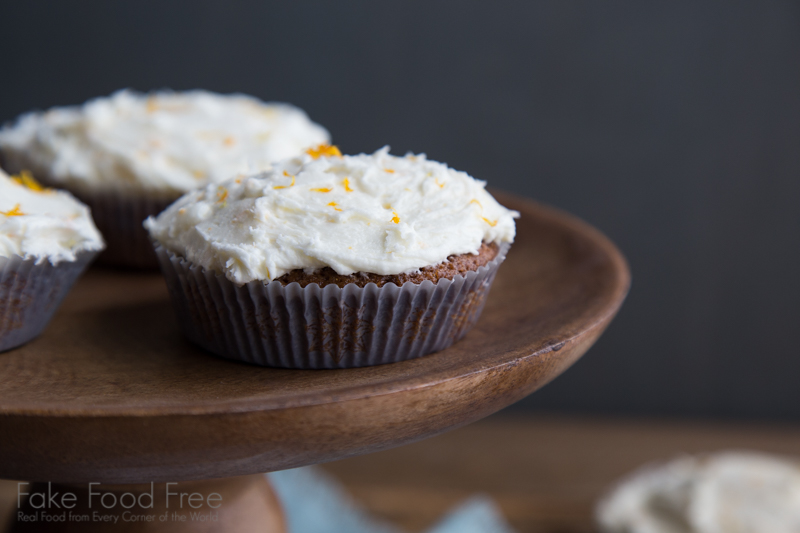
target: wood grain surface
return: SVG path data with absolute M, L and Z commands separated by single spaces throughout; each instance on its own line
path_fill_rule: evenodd
M 499 195 L 501 202 L 521 211 L 517 241 L 500 271 L 479 324 L 466 338 L 447 350 L 416 360 L 378 367 L 331 371 L 302 371 L 261 368 L 219 359 L 190 345 L 179 335 L 162 277 L 96 269 L 80 281 L 43 337 L 21 348 L 0 355 L 0 477 L 39 481 L 128 483 L 189 480 L 250 474 L 339 459 L 412 442 L 482 418 L 521 398 L 553 379 L 585 352 L 607 326 L 626 295 L 630 279 L 624 259 L 606 238 L 589 226 L 561 212 L 523 200 Z

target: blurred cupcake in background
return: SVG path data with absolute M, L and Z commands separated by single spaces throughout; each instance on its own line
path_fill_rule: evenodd
M 253 97 L 239 94 L 223 95 L 204 91 L 139 93 L 123 89 L 109 96 L 91 100 L 81 106 L 59 107 L 23 115 L 0 130 L 0 160 L 7 172 L 30 171 L 46 185 L 66 189 L 90 206 L 96 223 L 108 243 L 108 249 L 101 256 L 101 262 L 127 267 L 152 268 L 158 263 L 141 222 L 149 216 L 157 214 L 187 191 L 234 177 L 238 174 L 251 174 L 269 169 L 274 161 L 295 156 L 312 147 L 329 142 L 329 133 L 295 106 L 279 103 L 265 103 Z
M 752 451 L 731 450 L 693 456 L 679 457 L 667 462 L 646 465 L 622 479 L 599 503 L 596 510 L 597 523 L 603 533 L 800 533 L 800 459 L 796 457 L 785 457 Z
M 11 349 L 32 340 L 42 332 L 72 285 L 99 251 L 104 248 L 103 240 L 92 220 L 88 208 L 66 192 L 43 187 L 27 173 L 11 177 L 0 170 L 0 351 Z

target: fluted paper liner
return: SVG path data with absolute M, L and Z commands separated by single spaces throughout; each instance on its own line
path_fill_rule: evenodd
M 6 258 L 0 256 L 0 352 L 17 347 L 37 337 L 45 328 L 73 284 L 97 254 L 97 252 L 80 252 L 75 261 L 61 261 L 55 266 L 45 259 L 38 264 L 34 258 L 25 259 L 16 255 Z
M 153 249 L 152 241 L 142 224 L 147 217 L 158 215 L 181 195 L 169 196 L 150 195 L 146 193 L 133 193 L 122 191 L 100 191 L 95 193 L 73 192 L 75 196 L 88 205 L 95 223 L 106 242 L 107 248 L 98 258 L 99 263 L 109 265 L 140 269 L 157 269 L 159 264 Z
M 495 259 L 479 269 L 453 279 L 439 279 L 435 284 L 428 279 L 419 285 L 408 281 L 400 287 L 392 283 L 379 287 L 373 283 L 360 287 L 352 283 L 342 288 L 332 284 L 321 288 L 315 283 L 302 287 L 296 282 L 284 286 L 278 282 L 253 281 L 242 285 L 235 284 L 222 275 L 191 264 L 181 257 L 157 245 L 156 252 L 168 285 L 181 329 L 191 341 L 219 356 L 264 366 L 303 369 L 346 368 L 376 365 L 412 359 L 444 349 L 463 337 L 477 322 L 492 282 L 510 245 L 503 244 Z

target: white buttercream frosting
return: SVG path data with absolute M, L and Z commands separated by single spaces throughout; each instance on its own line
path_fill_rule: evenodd
M 268 169 L 272 162 L 297 155 L 307 148 L 329 141 L 328 131 L 310 120 L 302 110 L 287 104 L 266 103 L 246 95 L 222 95 L 204 91 L 138 93 L 123 89 L 108 97 L 97 98 L 79 106 L 54 108 L 47 111 L 26 114 L 0 131 L 0 149 L 8 161 L 19 167 L 29 167 L 56 183 L 79 190 L 122 189 L 170 192 L 179 194 L 203 185 L 222 181 L 242 172 L 254 173 Z
M 598 520 L 604 533 L 800 533 L 800 463 L 796 460 L 748 452 L 727 452 L 704 457 L 684 457 L 656 467 L 649 467 L 634 474 L 623 482 L 598 508 Z
M 64 261 L 74 261 L 78 253 L 85 251 L 97 251 L 104 248 L 103 240 L 92 220 L 88 208 L 66 192 L 43 188 L 26 175 L 11 178 L 0 170 L 0 257 L 20 256 L 24 258 L 36 258 L 38 263 L 47 259 L 54 264 Z
M 239 178 L 188 193 L 156 218 L 144 222 L 152 237 L 168 249 L 204 268 L 223 273 L 232 281 L 240 284 L 255 280 L 271 280 L 297 268 L 308 272 L 327 266 L 344 276 L 359 272 L 389 275 L 410 272 L 443 262 L 451 255 L 477 252 L 482 242 L 513 242 L 517 213 L 500 205 L 484 188 L 486 183 L 420 155 L 391 156 L 386 147 L 370 155 L 338 156 L 336 148 L 323 149 L 276 163 L 272 170 L 255 176 Z

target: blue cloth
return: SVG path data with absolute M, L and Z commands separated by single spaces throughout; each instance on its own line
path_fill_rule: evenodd
M 315 467 L 307 467 L 267 474 L 281 500 L 287 517 L 289 533 L 404 533 L 399 528 L 369 516 L 367 512 L 349 497 L 342 486 L 331 477 Z M 492 501 L 485 496 L 476 496 L 468 500 L 446 515 L 429 533 L 514 533 Z

